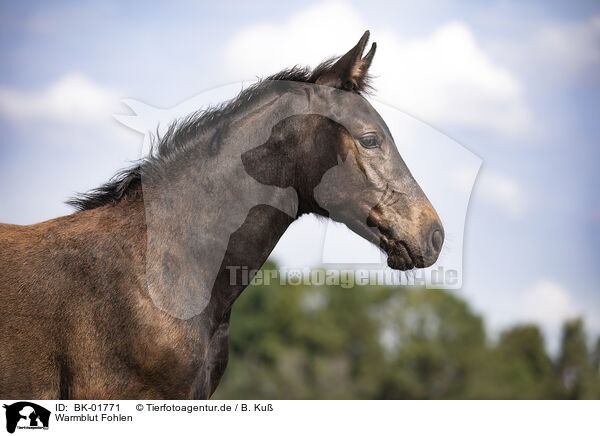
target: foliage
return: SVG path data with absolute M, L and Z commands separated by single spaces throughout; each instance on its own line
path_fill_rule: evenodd
M 565 323 L 560 354 L 554 361 L 548 356 L 540 329 L 534 325 L 516 326 L 502 333 L 495 343 L 487 339 L 483 321 L 462 299 L 447 291 L 373 286 L 357 286 L 348 290 L 338 286 L 253 285 L 244 292 L 234 306 L 231 320 L 230 359 L 226 373 L 213 398 L 224 399 L 435 399 L 461 398 L 470 399 L 600 398 L 600 337 L 592 350 L 588 350 L 582 319 Z

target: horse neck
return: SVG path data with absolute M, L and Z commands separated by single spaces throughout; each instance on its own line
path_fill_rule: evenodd
M 262 184 L 245 172 L 240 156 L 251 145 L 247 139 L 257 132 L 251 128 L 264 124 L 259 116 L 269 117 L 268 112 L 257 116 L 261 106 L 273 101 L 267 99 L 249 110 L 206 132 L 190 147 L 170 161 L 164 171 L 142 179 L 148 245 L 147 254 L 149 292 L 156 305 L 176 316 L 186 319 L 202 313 L 210 319 L 213 326 L 226 317 L 234 301 L 248 284 L 242 277 L 232 278 L 232 271 L 253 270 L 260 268 L 298 212 L 298 198 L 294 187 L 284 188 Z M 260 132 L 258 141 L 267 139 L 270 132 Z M 221 143 L 206 144 L 207 138 Z
M 261 268 L 280 239 L 294 219 L 285 213 L 273 207 L 261 204 L 250 211 L 244 223 L 237 231 L 232 234 L 213 289 L 210 303 L 205 312 L 215 323 L 215 327 L 222 319 L 227 318 L 233 304 L 247 286 L 254 273 Z

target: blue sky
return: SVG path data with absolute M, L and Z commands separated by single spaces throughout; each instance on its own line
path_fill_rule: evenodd
M 600 331 L 599 247 L 600 243 L 599 157 L 600 68 L 600 7 L 593 2 L 445 1 L 401 2 L 313 2 L 291 5 L 281 2 L 254 3 L 223 1 L 205 4 L 182 2 L 149 2 L 124 5 L 108 2 L 13 2 L 0 5 L 0 131 L 0 221 L 25 225 L 71 212 L 62 202 L 75 192 L 95 187 L 140 155 L 142 137 L 120 126 L 111 115 L 125 111 L 119 100 L 130 97 L 160 107 L 169 108 L 207 89 L 264 75 L 295 63 L 315 64 L 321 59 L 349 48 L 367 27 L 380 46 L 373 66 L 378 96 L 429 124 L 471 150 L 484 161 L 471 201 L 465 232 L 463 290 L 457 291 L 486 316 L 493 331 L 515 322 L 536 321 L 543 325 L 555 347 L 561 320 L 582 313 L 593 331 Z

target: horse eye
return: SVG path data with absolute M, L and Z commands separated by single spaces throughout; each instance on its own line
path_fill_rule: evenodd
M 361 145 L 365 148 L 376 148 L 380 146 L 376 134 L 367 134 L 359 138 L 359 141 Z

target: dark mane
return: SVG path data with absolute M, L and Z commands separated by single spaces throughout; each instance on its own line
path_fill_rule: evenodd
M 318 77 L 327 71 L 338 58 L 333 57 L 323 62 L 314 69 L 297 66 L 283 70 L 264 79 L 242 91 L 234 98 L 219 105 L 197 111 L 186 117 L 171 124 L 165 134 L 161 136 L 157 133 L 153 141 L 150 155 L 142 159 L 134 166 L 119 172 L 105 184 L 86 193 L 79 194 L 66 202 L 80 211 L 93 209 L 110 204 L 115 204 L 126 196 L 139 194 L 141 187 L 142 173 L 147 169 L 158 166 L 162 163 L 171 159 L 183 150 L 192 145 L 194 140 L 217 121 L 251 103 L 260 93 L 269 81 L 290 81 L 308 83 L 315 83 Z M 356 93 L 368 92 L 371 88 L 367 76 Z

